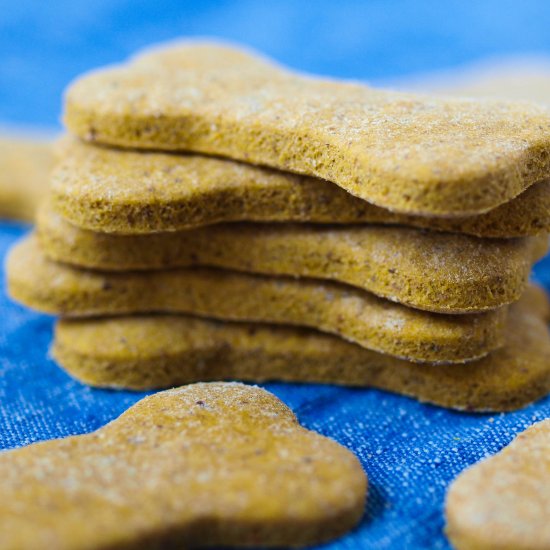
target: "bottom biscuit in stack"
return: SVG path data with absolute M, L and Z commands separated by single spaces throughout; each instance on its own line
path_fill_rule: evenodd
M 144 389 L 167 387 L 203 380 L 237 379 L 258 382 L 273 380 L 329 383 L 380 388 L 449 408 L 471 411 L 504 411 L 516 409 L 542 397 L 550 391 L 550 338 L 546 325 L 549 314 L 548 300 L 540 288 L 531 285 L 520 301 L 511 306 L 505 333 L 506 345 L 484 358 L 464 365 L 420 365 L 371 351 L 333 336 L 306 329 L 205 320 L 184 316 L 164 316 L 147 315 L 113 318 L 64 320 L 58 321 L 52 351 L 54 358 L 73 376 L 88 385 L 113 388 Z

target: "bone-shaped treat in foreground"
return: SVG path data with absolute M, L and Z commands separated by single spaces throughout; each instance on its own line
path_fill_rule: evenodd
M 359 461 L 351 452 L 330 439 L 301 427 L 291 410 L 273 395 L 259 388 L 233 383 L 194 384 L 144 398 L 112 423 L 90 434 L 39 443 L 0 454 L 0 546 L 5 550 L 33 550 L 44 547 L 62 550 L 162 547 L 247 546 L 299 546 L 322 542 L 343 534 L 355 525 L 363 513 L 367 481 Z

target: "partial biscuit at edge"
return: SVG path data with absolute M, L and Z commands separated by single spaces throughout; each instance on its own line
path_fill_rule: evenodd
M 37 208 L 46 195 L 49 187 L 48 179 L 54 164 L 54 157 L 51 142 L 45 138 L 40 139 L 35 136 L 28 136 L 21 134 L 1 134 L 0 139 L 0 217 L 31 222 L 34 221 Z

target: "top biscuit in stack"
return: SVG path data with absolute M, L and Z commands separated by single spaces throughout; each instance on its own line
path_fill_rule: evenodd
M 115 146 L 205 153 L 317 177 L 333 182 L 363 200 L 396 212 L 440 217 L 480 214 L 509 201 L 534 183 L 550 176 L 548 109 L 524 103 L 443 99 L 377 90 L 358 84 L 321 80 L 298 75 L 242 50 L 201 43 L 153 50 L 141 54 L 126 65 L 96 72 L 79 79 L 67 92 L 65 121 L 69 131 L 87 141 Z
M 190 44 L 145 52 L 126 65 L 93 73 L 77 81 L 68 91 L 65 121 L 70 132 L 82 141 L 68 138 L 62 147 L 64 157 L 54 173 L 50 201 L 41 212 L 38 225 L 39 249 L 34 243 L 20 249 L 12 265 L 12 292 L 29 305 L 66 316 L 146 314 L 161 310 L 234 320 L 304 325 L 332 333 L 375 351 L 418 362 L 459 363 L 476 360 L 506 345 L 504 334 L 508 304 L 521 298 L 532 263 L 545 252 L 550 213 L 550 111 L 531 104 L 440 99 L 374 90 L 358 84 L 323 81 L 296 75 L 248 53 L 218 45 Z M 39 294 L 32 291 L 37 272 L 53 282 Z M 102 275 L 73 268 L 104 270 Z M 29 256 L 47 255 L 33 263 Z

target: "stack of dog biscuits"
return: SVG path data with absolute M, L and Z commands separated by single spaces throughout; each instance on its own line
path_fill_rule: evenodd
M 86 75 L 71 86 L 66 97 L 65 120 L 69 135 L 59 144 L 60 160 L 52 175 L 50 195 L 39 211 L 36 233 L 14 247 L 7 264 L 10 295 L 27 306 L 60 316 L 52 349 L 54 357 L 73 377 L 95 386 L 141 389 L 220 379 L 279 380 L 373 386 L 451 408 L 467 410 L 510 410 L 527 404 L 550 392 L 550 341 L 545 324 L 550 310 L 542 290 L 527 285 L 532 264 L 546 253 L 550 219 L 550 111 L 536 104 L 435 98 L 377 90 L 362 85 L 299 76 L 247 51 L 212 44 L 190 43 L 149 50 L 125 64 Z

